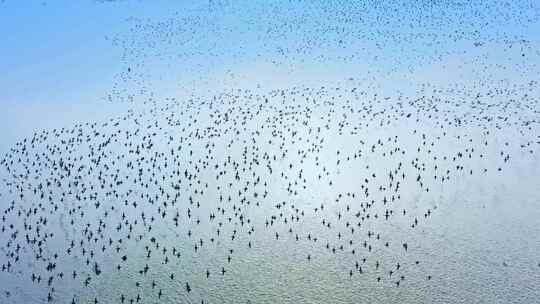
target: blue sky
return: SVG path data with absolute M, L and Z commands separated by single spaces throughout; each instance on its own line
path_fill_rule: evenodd
M 270 1 L 212 1 L 219 8 L 212 12 L 205 1 L 74 1 L 60 0 L 38 1 L 21 1 L 5 0 L 0 6 L 0 33 L 2 40 L 0 53 L 0 103 L 83 102 L 103 99 L 115 79 L 126 67 L 121 61 L 121 49 L 115 46 L 105 37 L 129 37 L 133 24 L 159 23 L 174 16 L 185 16 L 202 23 L 187 44 L 169 46 L 161 44 L 157 49 L 174 54 L 181 51 L 194 52 L 182 57 L 181 61 L 145 59 L 153 74 L 147 77 L 171 75 L 179 79 L 188 75 L 199 74 L 203 77 L 211 77 L 256 61 L 283 61 L 297 69 L 318 65 L 350 66 L 351 62 L 343 62 L 334 58 L 354 53 L 367 55 L 356 59 L 355 63 L 369 63 L 372 71 L 388 69 L 401 69 L 415 66 L 431 56 L 470 47 L 471 41 L 465 39 L 453 42 L 450 35 L 457 30 L 473 34 L 468 37 L 492 38 L 502 31 L 510 37 L 539 37 L 532 25 L 521 26 L 518 20 L 505 20 L 501 10 L 513 7 L 505 4 L 495 4 L 491 17 L 489 11 L 469 11 L 458 6 L 443 9 L 434 5 L 429 11 L 436 18 L 415 28 L 413 15 L 422 13 L 421 8 L 413 6 L 391 13 L 400 8 L 394 4 L 370 2 L 356 11 L 344 7 L 344 18 L 365 18 L 371 28 L 361 28 L 358 23 L 333 19 L 325 11 L 325 6 L 347 6 L 348 2 L 327 2 Z M 344 45 L 333 44 L 341 34 L 339 28 L 371 37 L 373 41 L 365 41 L 346 34 L 339 38 Z M 378 14 L 387 10 L 390 16 L 383 25 L 373 23 Z M 497 21 L 475 34 L 474 22 Z M 529 1 L 520 1 L 531 5 L 530 11 L 524 10 L 524 19 L 539 9 Z M 432 34 L 440 36 L 438 45 L 429 45 Z M 287 59 L 279 56 L 280 50 L 288 50 Z M 136 22 L 127 21 L 131 17 L 138 18 Z M 400 35 L 395 41 L 390 35 Z M 367 52 L 358 51 L 367 46 Z M 141 39 L 135 35 L 132 40 Z M 272 28 L 275 24 L 283 27 Z M 156 55 L 149 50 L 148 55 Z
M 4 129 L 4 141 L 10 142 L 33 129 L 53 126 L 56 121 L 67 122 L 91 117 L 87 111 L 102 107 L 109 111 L 104 102 L 110 95 L 115 100 L 125 100 L 130 96 L 148 97 L 150 93 L 160 97 L 178 96 L 190 92 L 220 91 L 238 87 L 254 87 L 259 85 L 269 88 L 307 84 L 311 85 L 347 79 L 366 80 L 379 87 L 392 75 L 413 79 L 419 70 L 467 55 L 485 56 L 473 47 L 474 42 L 483 42 L 501 49 L 494 53 L 501 54 L 509 45 L 506 41 L 528 40 L 537 44 L 540 34 L 540 6 L 536 1 L 526 0 L 505 3 L 500 1 L 469 1 L 451 6 L 444 2 L 417 2 L 403 6 L 397 1 L 163 1 L 126 0 L 122 1 L 66 0 L 26 1 L 4 0 L 0 5 L 0 104 L 0 128 Z M 538 64 L 522 58 L 515 58 L 529 67 Z M 515 62 L 495 62 L 516 68 Z M 406 89 L 402 81 L 399 90 Z
M 2 103 L 8 102 L 76 102 L 96 98 L 97 91 L 103 91 L 110 83 L 119 66 L 117 50 L 105 39 L 106 34 L 122 30 L 123 23 L 118 21 L 125 19 L 130 10 L 114 9 L 118 4 L 101 4 L 90 1 L 48 1 L 45 6 L 38 1 L 6 1 L 0 8 L 0 34 L 3 40 L 0 52 L 0 70 L 8 72 L 0 75 L 1 91 L 0 98 Z M 139 8 L 138 4 L 130 8 Z

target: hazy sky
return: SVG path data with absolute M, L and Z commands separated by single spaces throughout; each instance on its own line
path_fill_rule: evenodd
M 7 0 L 0 4 L 0 34 L 3 39 L 0 50 L 0 70 L 4 71 L 0 76 L 0 103 L 18 102 L 40 103 L 89 101 L 101 98 L 110 88 L 115 75 L 125 68 L 120 61 L 121 50 L 105 38 L 129 36 L 133 23 L 126 18 L 133 17 L 150 22 L 162 22 L 174 14 L 201 18 L 200 26 L 190 42 L 182 46 L 188 51 L 197 49 L 201 54 L 194 54 L 182 62 L 195 68 L 181 77 L 194 77 L 193 72 L 209 77 L 209 71 L 222 77 L 222 72 L 258 61 L 273 58 L 277 48 L 289 49 L 300 46 L 310 38 L 319 37 L 321 41 L 313 41 L 314 46 L 310 51 L 311 59 L 318 53 L 328 56 L 341 54 L 338 47 L 330 47 L 324 44 L 325 37 L 315 36 L 309 37 L 311 32 L 292 28 L 286 32 L 287 36 L 275 36 L 273 41 L 261 41 L 259 34 L 269 30 L 271 22 L 287 25 L 288 21 L 298 16 L 298 1 L 282 1 L 290 6 L 290 10 L 282 9 L 279 20 L 265 15 L 265 4 L 270 9 L 273 5 L 250 1 L 236 10 L 233 4 L 213 13 L 206 1 L 139 1 L 68 1 L 64 0 L 36 1 L 19 1 Z M 435 49 L 440 56 L 446 48 L 451 51 L 471 47 L 470 41 L 453 41 L 449 38 L 439 38 L 443 43 L 435 47 L 428 44 L 430 38 L 417 38 L 421 35 L 450 35 L 455 31 L 474 32 L 459 7 L 445 7 L 446 11 L 434 6 L 430 14 L 440 18 L 440 27 L 433 21 L 421 28 L 411 28 L 406 17 L 421 12 L 409 11 L 398 12 L 388 25 L 370 29 L 357 28 L 358 33 L 373 31 L 373 37 L 397 35 L 416 35 L 414 40 L 401 39 L 377 46 L 378 59 L 371 56 L 359 59 L 355 62 L 374 63 L 379 70 L 396 63 L 387 58 L 407 60 L 426 57 Z M 315 27 L 322 22 L 332 25 L 341 25 L 339 21 L 325 19 L 324 10 L 311 9 L 306 15 L 305 27 Z M 514 26 L 504 28 L 505 35 L 520 37 L 538 37 L 538 32 L 532 26 Z M 493 22 L 493 26 L 475 35 L 480 38 L 493 38 L 502 27 L 513 24 L 515 20 L 507 20 L 503 22 Z M 285 59 L 295 64 L 293 69 L 298 71 L 315 62 L 303 54 Z M 350 41 L 349 49 L 344 49 L 344 54 L 353 49 L 370 48 L 369 42 L 353 40 L 351 36 L 343 38 Z M 493 9 L 493 20 L 489 20 L 490 11 L 469 12 L 478 15 L 477 21 L 495 21 L 497 10 Z M 177 75 L 183 72 L 179 66 L 171 66 L 168 71 Z M 365 11 L 364 19 L 375 15 L 381 10 Z M 409 62 L 398 68 L 414 68 L 418 62 Z M 340 60 L 334 60 L 331 65 L 340 67 Z M 208 56 L 211 49 L 215 49 L 216 56 Z M 238 56 L 232 59 L 226 57 L 236 52 Z M 221 61 L 212 60 L 217 57 L 230 59 Z M 223 62 L 230 62 L 231 66 L 219 66 Z M 229 1 L 214 1 L 214 5 L 224 2 Z M 511 6 L 501 4 L 499 9 Z M 158 63 L 152 69 L 160 69 Z M 325 68 L 329 66 L 328 62 L 324 62 Z M 353 74 L 348 70 L 343 74 Z M 217 31 L 220 35 L 211 35 Z
M 149 6 L 147 1 L 123 1 L 115 3 L 92 1 L 7 1 L 0 3 L 0 68 L 0 125 L 2 129 L 1 148 L 9 146 L 17 139 L 28 134 L 38 128 L 47 128 L 59 126 L 67 126 L 73 122 L 108 115 L 109 110 L 103 113 L 104 100 L 110 89 L 115 76 L 123 67 L 119 59 L 121 55 L 119 48 L 115 47 L 107 37 L 115 34 L 120 35 L 129 30 L 127 18 L 131 16 L 156 17 L 167 13 L 163 5 L 157 5 L 155 0 Z
M 432 5 L 429 10 L 411 5 L 406 7 L 377 1 L 348 2 L 316 1 L 122 1 L 69 0 L 25 1 L 4 0 L 0 5 L 0 107 L 0 126 L 3 130 L 2 146 L 9 145 L 17 138 L 39 128 L 68 125 L 74 121 L 106 116 L 110 110 L 103 102 L 116 91 L 115 99 L 121 99 L 144 87 L 160 97 L 180 96 L 209 91 L 217 92 L 238 87 L 254 87 L 272 88 L 305 84 L 314 85 L 351 79 L 383 88 L 389 85 L 394 90 L 406 90 L 415 79 L 432 80 L 440 76 L 441 66 L 448 64 L 463 69 L 463 58 L 479 56 L 496 64 L 509 65 L 503 75 L 519 75 L 519 63 L 529 58 L 518 58 L 516 62 L 499 62 L 497 55 L 506 52 L 506 46 L 500 47 L 505 40 L 529 39 L 531 44 L 538 43 L 540 23 L 534 17 L 538 15 L 539 6 L 535 1 L 489 2 L 489 10 L 479 10 L 486 2 L 470 1 L 471 5 Z M 343 21 L 328 17 L 326 9 L 328 5 L 343 6 Z M 453 75 L 461 80 L 483 72 L 470 69 L 466 72 L 446 73 L 443 78 Z M 517 10 L 522 18 L 505 18 L 505 11 Z M 175 37 L 160 36 L 159 31 L 174 29 Z M 128 67 L 138 73 L 138 78 L 125 74 Z M 484 49 L 472 47 L 475 42 L 484 42 Z M 498 70 L 494 67 L 488 73 L 496 75 Z M 413 24 L 410 20 L 421 20 L 422 24 Z M 426 18 L 409 18 L 424 14 Z M 139 62 L 141 66 L 127 66 Z

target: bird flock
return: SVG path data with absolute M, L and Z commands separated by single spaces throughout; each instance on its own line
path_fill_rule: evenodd
M 235 1 L 209 1 L 207 8 L 187 16 L 177 13 L 163 21 L 132 19 L 129 35 L 107 36 L 113 46 L 122 49 L 121 69 L 105 102 L 127 104 L 123 115 L 35 132 L 15 143 L 0 160 L 2 175 L 0 249 L 1 278 L 21 282 L 17 289 L 2 289 L 1 303 L 262 303 L 267 285 L 280 286 L 273 278 L 288 275 L 308 280 L 326 270 L 337 286 L 326 291 L 340 294 L 369 287 L 375 295 L 421 286 L 431 286 L 441 274 L 431 270 L 424 241 L 441 211 L 445 193 L 459 182 L 514 177 L 514 163 L 524 161 L 538 163 L 540 94 L 538 42 L 517 37 L 504 25 L 526 28 L 538 20 L 539 7 L 532 1 L 509 2 L 504 11 L 498 3 L 422 1 L 402 6 L 399 1 L 333 2 L 292 1 L 288 4 L 241 4 Z M 211 94 L 164 97 L 154 86 L 159 72 L 152 67 L 161 64 L 179 73 L 210 73 L 216 64 L 233 67 L 258 56 L 276 68 L 292 69 L 305 63 L 349 65 L 366 60 L 370 65 L 354 79 L 310 85 L 298 84 L 280 88 L 230 87 Z M 402 89 L 399 84 L 382 89 L 379 80 L 396 71 L 407 70 L 406 75 L 458 53 L 440 45 L 463 45 L 472 50 L 459 68 L 472 78 L 443 84 L 430 80 Z M 501 73 L 519 73 L 514 79 L 498 79 Z M 490 55 L 502 51 L 502 60 L 494 62 Z M 540 273 L 540 260 L 529 263 Z M 424 51 L 404 51 L 411 47 L 424 47 Z M 234 22 L 235 10 L 244 19 Z M 271 297 L 283 303 L 295 300 Z M 444 27 L 461 29 L 444 32 Z M 201 56 L 201 63 L 189 60 Z

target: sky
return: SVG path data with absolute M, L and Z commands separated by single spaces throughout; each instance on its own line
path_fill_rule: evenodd
M 268 89 L 299 85 L 314 85 L 351 80 L 381 88 L 404 91 L 418 81 L 433 80 L 453 75 L 463 80 L 464 73 L 440 74 L 441 67 L 448 65 L 461 68 L 454 59 L 478 56 L 489 47 L 488 59 L 498 64 L 497 54 L 506 55 L 505 42 L 527 38 L 532 48 L 539 40 L 538 5 L 533 1 L 502 2 L 498 1 L 442 2 L 423 3 L 401 6 L 394 1 L 162 1 L 101 1 L 91 0 L 75 1 L 61 0 L 21 1 L 5 0 L 0 3 L 0 71 L 0 126 L 3 130 L 2 149 L 36 129 L 67 125 L 75 121 L 106 116 L 122 109 L 103 101 L 112 100 L 127 100 L 134 97 L 142 88 L 157 98 L 214 94 L 234 88 L 258 87 Z M 464 76 L 480 79 L 485 78 L 485 71 L 473 71 L 469 69 Z M 336 7 L 344 12 L 338 17 L 332 15 Z M 498 75 L 519 75 L 506 69 Z M 505 9 L 517 16 L 522 18 L 508 18 Z M 512 62 L 507 64 L 512 70 L 519 66 Z M 477 42 L 484 44 L 479 49 L 472 46 Z
M 28 135 L 35 129 L 69 125 L 73 120 L 88 119 L 102 116 L 103 112 L 99 107 L 108 107 L 103 101 L 116 74 L 123 67 L 118 60 L 120 51 L 107 40 L 107 35 L 126 31 L 125 19 L 134 14 L 140 15 L 151 14 L 160 6 L 148 5 L 138 1 L 119 3 L 101 3 L 94 1 L 11 1 L 7 0 L 0 4 L 0 35 L 3 41 L 0 45 L 0 88 L 0 126 L 3 130 L 3 140 L 1 145 L 4 149 L 20 137 Z

